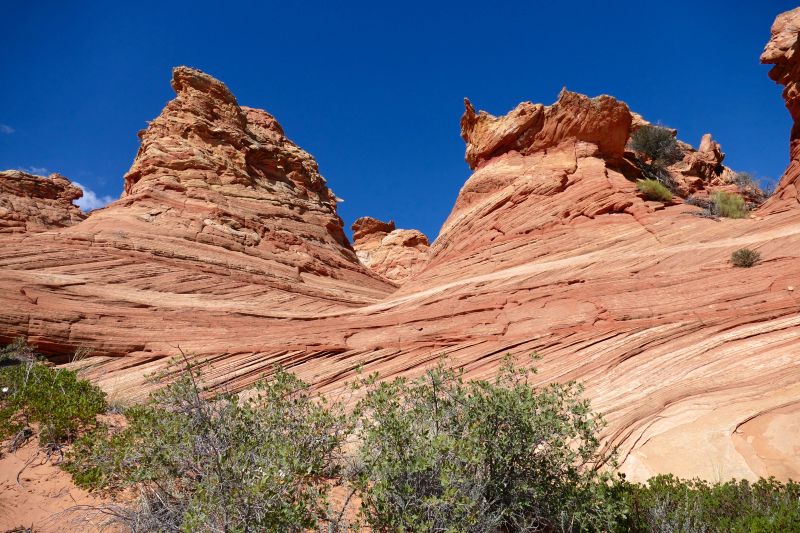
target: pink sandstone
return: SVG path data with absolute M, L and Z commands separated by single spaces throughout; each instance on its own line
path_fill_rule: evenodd
M 126 181 L 126 196 L 74 227 L 32 236 L 0 235 L 0 331 L 6 340 L 21 333 L 55 356 L 85 343 L 97 349 L 91 374 L 102 385 L 144 395 L 143 374 L 163 368 L 180 347 L 215 365 L 206 378 L 241 390 L 274 364 L 285 364 L 323 391 L 339 390 L 359 366 L 386 376 L 417 375 L 445 352 L 475 378 L 492 376 L 505 354 L 539 353 L 540 382 L 579 380 L 609 423 L 604 438 L 620 447 L 623 469 L 634 481 L 667 471 L 683 477 L 797 477 L 800 415 L 800 299 L 789 287 L 800 287 L 800 212 L 796 192 L 796 154 L 773 199 L 747 219 L 714 221 L 684 214 L 688 206 L 646 202 L 623 172 L 625 145 L 634 121 L 628 106 L 606 95 L 592 99 L 564 90 L 555 105 L 522 104 L 505 118 L 479 113 L 468 103 L 461 125 L 473 176 L 466 182 L 423 267 L 398 289 L 361 265 L 342 232 L 333 196 L 306 155 L 288 143 L 266 113 L 256 116 L 240 108 L 222 83 L 190 69 L 175 69 L 176 99 L 143 135 L 143 146 Z M 729 255 L 743 246 L 758 250 L 765 261 L 748 270 L 732 267 Z M 698 151 L 718 166 L 721 155 L 709 140 Z M 777 34 L 777 51 L 799 25 L 786 23 Z M 776 53 L 768 57 L 780 67 L 786 62 Z

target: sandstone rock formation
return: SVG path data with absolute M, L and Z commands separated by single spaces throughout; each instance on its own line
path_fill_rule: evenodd
M 796 209 L 800 198 L 800 60 L 797 53 L 798 49 L 798 34 L 800 30 L 800 7 L 779 15 L 771 28 L 772 37 L 761 56 L 761 63 L 775 65 L 769 72 L 770 78 L 779 84 L 785 86 L 783 97 L 794 122 L 790 138 L 790 163 L 772 197 L 764 207 L 764 211 L 775 212 Z
M 555 105 L 522 104 L 505 118 L 476 112 L 468 101 L 461 125 L 473 176 L 465 183 L 424 267 L 397 290 L 360 264 L 353 250 L 340 238 L 334 200 L 266 114 L 244 120 L 222 84 L 196 72 L 176 70 L 177 99 L 143 136 L 143 147 L 127 180 L 126 196 L 73 228 L 25 237 L 0 234 L 0 332 L 5 340 L 22 333 L 53 355 L 86 343 L 97 350 L 90 373 L 101 385 L 144 394 L 143 374 L 164 368 L 177 347 L 215 365 L 205 378 L 240 390 L 277 362 L 290 367 L 323 391 L 340 389 L 358 367 L 387 376 L 418 374 L 445 352 L 473 377 L 493 376 L 506 352 L 522 356 L 537 351 L 541 382 L 579 380 L 609 424 L 604 438 L 620 447 L 623 470 L 636 481 L 660 472 L 711 479 L 771 475 L 784 479 L 800 475 L 800 299 L 800 207 L 790 193 L 798 176 L 791 165 L 779 186 L 782 194 L 746 219 L 714 221 L 686 215 L 687 206 L 645 202 L 622 172 L 625 147 L 634 119 L 626 105 L 608 96 L 593 98 L 563 91 Z M 745 246 L 759 251 L 764 260 L 753 268 L 734 268 L 730 253 Z M 369 241 L 391 227 L 362 223 L 355 239 Z M 720 164 L 721 156 L 710 141 L 699 150 Z
M 120 200 L 92 213 L 88 219 L 63 231 L 6 240 L 0 248 L 0 266 L 5 276 L 0 292 L 10 308 L 0 319 L 3 341 L 23 333 L 47 353 L 67 353 L 79 344 L 92 344 L 98 354 L 149 353 L 148 342 L 156 340 L 174 344 L 181 341 L 164 330 L 176 332 L 180 338 L 216 337 L 224 320 L 218 317 L 281 316 L 286 310 L 324 313 L 378 301 L 396 288 L 362 266 L 345 235 L 336 210 L 336 197 L 325 184 L 312 157 L 286 138 L 274 117 L 263 111 L 241 107 L 223 83 L 199 71 L 180 66 L 173 71 L 173 87 L 178 95 L 139 137 L 143 140 L 130 172 L 125 177 L 125 192 Z M 253 323 L 230 328 L 222 337 L 248 337 Z M 318 344 L 317 340 L 300 336 L 303 344 Z M 28 260 L 39 266 L 31 269 L 24 266 Z
M 354 231 L 353 238 L 353 245 L 359 259 L 364 265 L 385 278 L 397 284 L 403 283 L 423 269 L 428 258 L 429 242 L 427 237 L 417 230 L 396 229 L 393 221 L 386 223 L 370 217 L 361 217 L 350 227 Z
M 14 170 L 0 171 L 0 233 L 35 233 L 74 225 L 88 217 L 72 202 L 83 196 L 83 192 L 79 187 L 75 186 L 66 178 L 55 172 L 48 177 L 38 176 Z

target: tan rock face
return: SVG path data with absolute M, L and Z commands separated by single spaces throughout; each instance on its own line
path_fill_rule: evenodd
M 38 176 L 14 170 L 0 172 L 0 233 L 35 233 L 74 225 L 88 217 L 72 202 L 83 196 L 83 192 L 79 187 L 73 186 L 70 180 L 56 173 L 48 177 Z
M 360 261 L 373 271 L 396 284 L 402 284 L 422 270 L 428 259 L 429 244 L 428 237 L 416 230 L 395 229 L 394 222 L 385 223 L 370 217 L 362 217 L 355 222 L 351 228 L 354 232 L 354 248 Z
M 790 163 L 772 196 L 765 206 L 765 211 L 776 212 L 797 208 L 797 204 L 800 200 L 800 84 L 800 56 L 798 56 L 798 34 L 800 34 L 800 7 L 778 16 L 771 29 L 772 36 L 761 57 L 761 63 L 775 65 L 769 72 L 770 78 L 779 84 L 785 86 L 783 97 L 794 122 L 790 139 Z

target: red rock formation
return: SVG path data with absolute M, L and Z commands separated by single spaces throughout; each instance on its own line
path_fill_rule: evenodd
M 72 203 L 83 196 L 83 191 L 78 187 L 72 185 L 70 180 L 56 173 L 46 177 L 33 175 L 14 170 L 0 172 L 0 233 L 32 233 L 67 227 L 77 224 L 88 216 Z
M 790 163 L 778 185 L 773 195 L 763 208 L 763 212 L 778 212 L 795 209 L 800 201 L 800 60 L 797 53 L 798 47 L 798 35 L 800 31 L 800 7 L 779 15 L 771 28 L 772 36 L 761 57 L 761 63 L 775 65 L 769 72 L 770 78 L 779 84 L 785 86 L 783 97 L 794 122 L 790 139 Z
M 612 161 L 619 161 L 622 157 L 631 123 L 631 115 L 626 105 L 607 95 L 591 98 L 565 90 L 560 93 L 556 103 L 546 107 L 542 104 L 522 103 L 507 115 L 499 118 L 482 111 L 476 115 L 473 105 L 465 98 L 466 111 L 461 120 L 462 137 L 468 145 L 465 159 L 472 169 L 478 168 L 483 162 L 508 152 L 514 151 L 524 155 L 535 153 L 559 144 L 563 140 L 574 138 L 596 144 L 601 152 Z
M 0 268 L 3 272 L 2 298 L 10 304 L 5 315 L 0 314 L 3 340 L 23 333 L 49 353 L 65 353 L 84 343 L 91 343 L 99 354 L 149 353 L 149 341 L 177 342 L 179 338 L 206 338 L 218 336 L 225 319 L 235 319 L 223 337 L 249 336 L 252 323 L 244 325 L 234 318 L 260 315 L 279 316 L 287 310 L 324 313 L 380 300 L 396 288 L 362 266 L 345 235 L 336 210 L 336 198 L 319 175 L 315 159 L 288 140 L 272 116 L 261 110 L 241 108 L 223 83 L 196 70 L 178 66 L 172 76 L 177 96 L 140 136 L 142 145 L 126 180 L 122 199 L 92 213 L 92 217 L 56 235 L 7 240 L 0 249 Z M 320 344 L 300 333 L 281 340 L 297 344 Z M 45 271 L 18 267 L 28 258 Z
M 539 353 L 540 381 L 581 380 L 594 404 L 610 422 L 605 437 L 621 447 L 624 471 L 638 481 L 658 472 L 711 479 L 765 475 L 797 478 L 800 416 L 800 299 L 800 207 L 786 203 L 781 213 L 761 208 L 753 219 L 712 221 L 686 215 L 687 206 L 645 202 L 619 170 L 632 121 L 628 106 L 609 97 L 589 98 L 564 91 L 554 106 L 523 104 L 507 118 L 475 113 L 469 104 L 462 123 L 469 164 L 475 168 L 431 249 L 428 264 L 396 291 L 359 264 L 353 251 L 336 240 L 332 195 L 314 190 L 310 172 L 271 178 L 273 159 L 248 156 L 268 144 L 278 147 L 282 135 L 264 114 L 262 131 L 243 123 L 221 87 L 198 78 L 198 94 L 181 80 L 178 100 L 188 124 L 185 135 L 173 108 L 145 137 L 126 197 L 59 235 L 0 236 L 0 334 L 23 334 L 53 353 L 86 343 L 99 350 L 92 375 L 103 385 L 141 393 L 144 373 L 164 368 L 179 346 L 214 364 L 206 379 L 240 389 L 277 362 L 289 366 L 323 390 L 339 389 L 359 365 L 387 376 L 418 374 L 445 352 L 476 378 L 494 375 L 504 355 Z M 729 257 L 743 246 L 758 250 L 765 261 L 751 269 L 732 267 Z M 208 107 L 201 102 L 210 91 L 221 103 Z M 189 158 L 181 143 L 187 139 L 198 146 Z M 193 181 L 189 167 L 206 177 Z
M 362 217 L 352 224 L 354 244 L 354 248 L 361 262 L 373 271 L 396 284 L 401 284 L 421 271 L 424 267 L 428 258 L 429 242 L 427 236 L 416 230 L 395 229 L 394 221 L 387 223 L 368 217 Z

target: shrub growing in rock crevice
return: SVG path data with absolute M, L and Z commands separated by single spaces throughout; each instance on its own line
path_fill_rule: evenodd
M 638 190 L 645 195 L 647 200 L 651 201 L 666 202 L 670 201 L 673 197 L 673 193 L 659 181 L 651 179 L 646 180 L 641 180 L 636 183 Z
M 636 154 L 635 159 L 645 179 L 657 181 L 667 188 L 672 191 L 676 190 L 677 186 L 666 168 L 683 159 L 683 153 L 673 133 L 670 129 L 661 126 L 645 125 L 632 134 L 627 147 Z
M 748 268 L 753 266 L 759 262 L 761 258 L 760 253 L 746 248 L 734 251 L 731 257 L 731 261 L 735 267 L 739 267 Z

